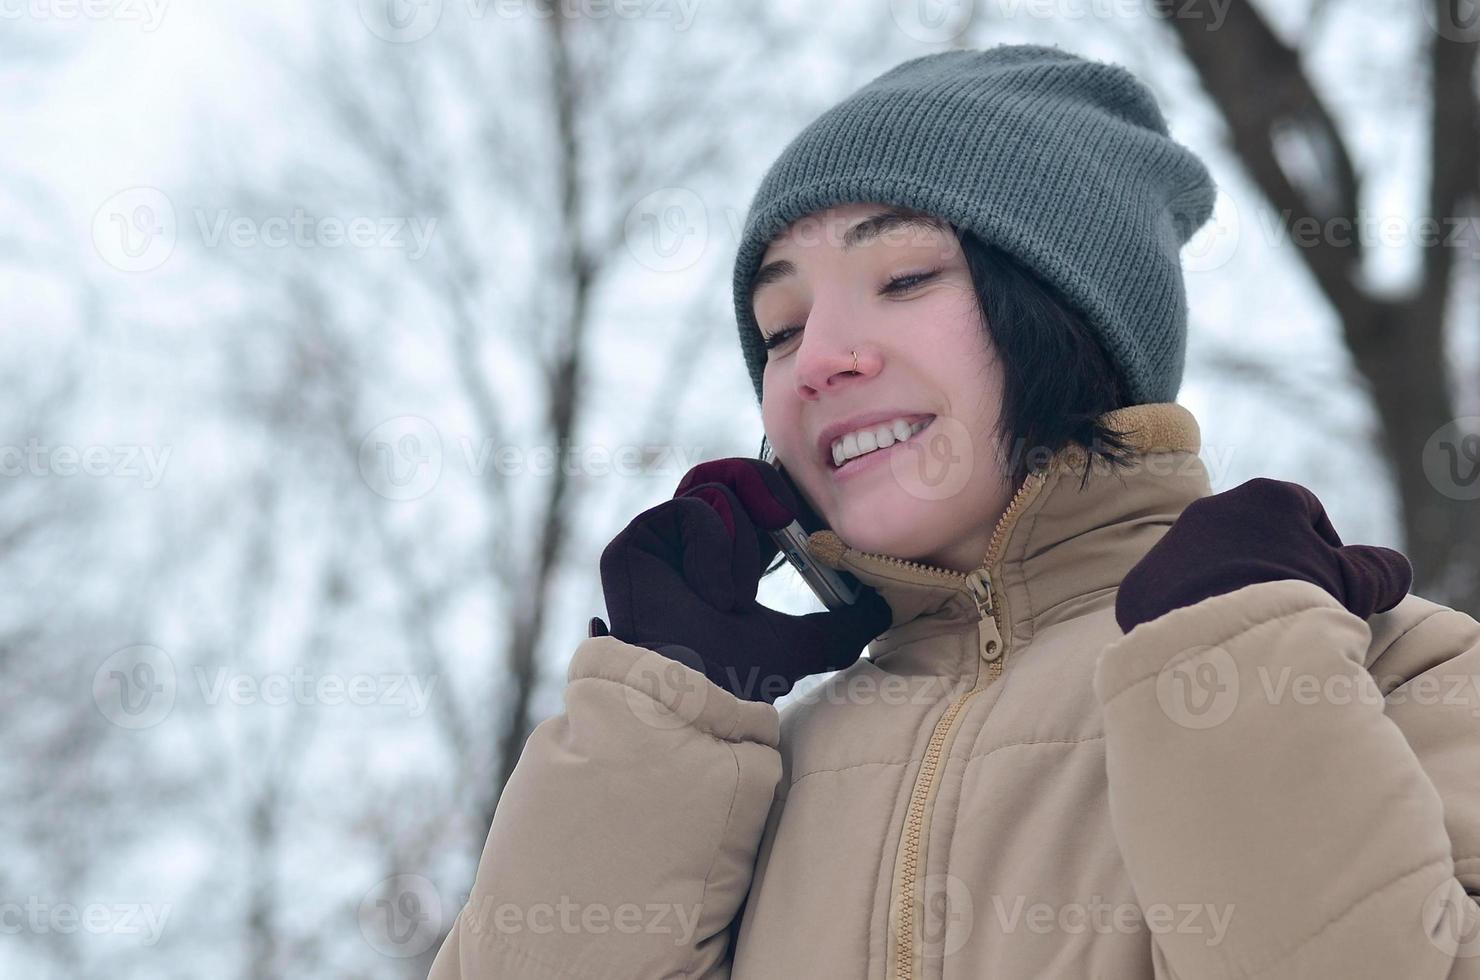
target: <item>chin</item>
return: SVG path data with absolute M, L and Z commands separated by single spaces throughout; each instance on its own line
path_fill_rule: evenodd
M 860 551 L 916 560 L 916 556 L 923 553 L 919 547 L 919 535 L 887 528 L 882 529 L 876 526 L 854 530 L 847 524 L 834 529 L 845 544 Z

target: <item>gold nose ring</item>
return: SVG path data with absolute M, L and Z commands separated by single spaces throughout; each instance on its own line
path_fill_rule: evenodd
M 852 352 L 853 364 L 852 371 L 857 374 L 858 368 L 858 359 L 857 354 L 855 349 Z

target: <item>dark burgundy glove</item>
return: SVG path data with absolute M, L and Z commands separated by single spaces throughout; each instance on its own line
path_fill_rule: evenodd
M 604 549 L 599 566 L 613 637 L 653 649 L 696 669 L 739 698 L 770 703 L 790 691 L 801 677 L 848 667 L 860 657 L 866 644 L 889 627 L 893 613 L 875 590 L 863 589 L 858 604 L 838 611 L 821 611 L 799 616 L 779 613 L 755 601 L 761 572 L 779 551 L 767 530 L 788 525 L 805 507 L 783 476 L 763 460 L 734 457 L 699 464 L 683 478 L 673 498 L 640 514 Z M 598 635 L 599 618 L 591 620 L 591 635 Z
M 1343 545 L 1316 495 L 1297 483 L 1257 477 L 1229 491 L 1197 499 L 1185 508 L 1169 530 L 1122 579 L 1116 602 L 1116 618 L 1123 632 L 1175 609 L 1257 583 L 1295 578 L 1321 586 L 1350 612 L 1363 618 L 1390 609 L 1403 599 L 1412 583 L 1412 566 L 1402 553 L 1381 546 Z

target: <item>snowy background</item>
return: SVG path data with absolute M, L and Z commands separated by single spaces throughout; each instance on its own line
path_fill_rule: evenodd
M 1127 65 L 1157 91 L 1175 137 L 1205 158 L 1221 189 L 1217 217 L 1183 252 L 1192 319 L 1182 401 L 1198 418 L 1215 491 L 1264 474 L 1315 490 L 1346 540 L 1407 547 L 1395 473 L 1427 464 L 1383 451 L 1375 405 L 1343 339 L 1341 316 L 1234 150 L 1229 126 L 1168 21 L 1149 0 L 762 3 L 565 1 L 552 18 L 531 0 L 338 0 L 310 3 L 167 0 L 0 0 L 0 464 L 1 662 L 0 975 L 11 977 L 422 977 L 466 894 L 499 789 L 530 726 L 558 710 L 567 661 L 602 603 L 596 560 L 608 540 L 701 459 L 756 453 L 762 430 L 734 332 L 728 277 L 747 203 L 764 169 L 802 124 L 895 62 L 942 48 L 1032 40 Z M 1447 32 L 1417 0 L 1255 3 L 1302 68 L 1338 126 L 1374 230 L 1350 288 L 1367 303 L 1402 302 L 1424 274 L 1414 223 L 1430 205 L 1430 53 Z M 1480 239 L 1471 228 L 1452 248 L 1443 348 L 1450 417 L 1480 417 Z M 1330 148 L 1298 134 L 1281 142 L 1280 163 L 1316 210 L 1330 181 Z M 766 580 L 761 598 L 791 612 L 817 608 L 789 571 Z M 1251 92 L 1268 81 L 1250 62 Z

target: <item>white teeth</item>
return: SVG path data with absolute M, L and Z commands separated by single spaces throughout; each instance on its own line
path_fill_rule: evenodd
M 888 448 L 896 442 L 902 442 L 928 425 L 931 419 L 926 419 L 912 425 L 902 418 L 887 423 L 849 433 L 832 444 L 832 454 L 835 467 L 840 467 L 848 460 L 878 449 Z

